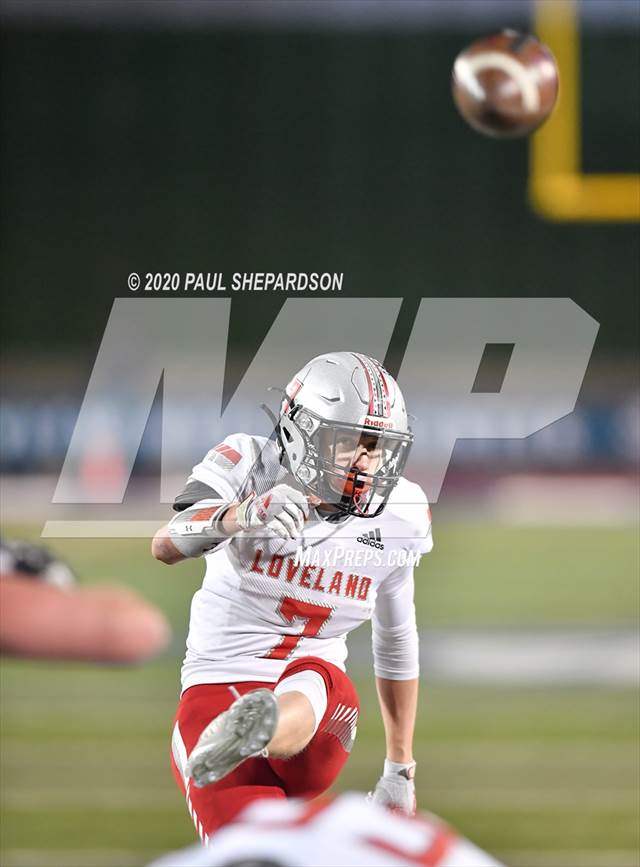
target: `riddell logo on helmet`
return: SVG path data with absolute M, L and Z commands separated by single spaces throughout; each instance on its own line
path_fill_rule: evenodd
M 357 537 L 357 542 L 382 550 L 384 550 L 384 544 L 382 543 L 380 529 L 376 528 L 375 530 L 364 534 L 361 536 Z
M 371 418 L 367 417 L 364 423 L 366 426 L 380 428 L 388 429 L 393 427 L 393 421 L 386 421 L 382 419 L 375 418 Z

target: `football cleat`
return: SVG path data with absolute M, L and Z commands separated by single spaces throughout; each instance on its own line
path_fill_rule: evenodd
M 248 758 L 266 754 L 265 748 L 275 732 L 278 718 L 277 698 L 270 689 L 261 688 L 237 698 L 228 710 L 215 717 L 203 731 L 189 757 L 186 767 L 187 775 L 191 777 L 195 786 L 201 788 L 222 779 Z

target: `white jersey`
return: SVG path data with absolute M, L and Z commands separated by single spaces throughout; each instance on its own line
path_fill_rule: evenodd
M 206 556 L 206 572 L 202 588 L 194 594 L 182 679 L 183 690 L 200 683 L 236 681 L 276 681 L 289 662 L 301 656 L 315 655 L 344 669 L 347 634 L 365 621 L 374 618 L 374 659 L 378 648 L 377 675 L 403 679 L 417 676 L 417 638 L 404 639 L 416 627 L 413 605 L 413 564 L 433 547 L 427 499 L 419 486 L 401 478 L 381 515 L 373 519 L 350 517 L 337 521 L 322 520 L 313 508 L 299 540 L 284 541 L 266 530 L 262 537 L 242 532 L 220 544 Z M 210 451 L 193 470 L 190 480 L 206 485 L 227 501 L 240 501 L 254 491 L 259 495 L 282 481 L 292 481 L 280 463 L 278 444 L 265 438 L 236 433 Z M 403 658 L 403 641 L 409 649 Z
M 362 794 L 348 793 L 329 803 L 317 801 L 311 803 L 292 800 L 266 800 L 254 802 L 245 809 L 238 819 L 215 834 L 207 846 L 196 846 L 159 858 L 150 867 L 223 867 L 234 864 L 271 864 L 280 867 L 415 867 L 420 864 L 435 867 L 500 867 L 499 862 L 456 833 L 435 816 L 425 813 L 412 818 L 390 812 L 365 800 Z

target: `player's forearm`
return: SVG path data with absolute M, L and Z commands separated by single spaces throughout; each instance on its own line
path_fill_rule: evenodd
M 158 531 L 152 541 L 151 551 L 154 558 L 168 565 L 172 565 L 187 559 L 200 557 L 218 543 L 233 536 L 242 529 L 237 519 L 238 503 L 224 503 L 220 501 L 214 505 L 209 501 L 203 501 L 179 513 L 173 520 Z
M 407 763 L 413 761 L 413 740 L 417 707 L 419 678 L 407 680 L 394 680 L 376 677 L 376 684 L 385 732 L 387 758 L 394 762 L 399 762 Z

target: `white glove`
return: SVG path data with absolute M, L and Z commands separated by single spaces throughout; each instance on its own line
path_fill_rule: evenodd
M 378 782 L 373 792 L 369 792 L 368 799 L 375 803 L 390 809 L 399 811 L 411 816 L 416 813 L 416 803 L 414 779 L 416 762 L 404 763 L 397 763 L 386 759 L 384 765 L 383 775 Z
M 259 496 L 252 495 L 241 503 L 236 509 L 236 521 L 243 530 L 267 529 L 284 539 L 295 539 L 300 537 L 303 529 L 305 520 L 309 513 L 309 505 L 306 495 L 286 484 L 280 484 Z

